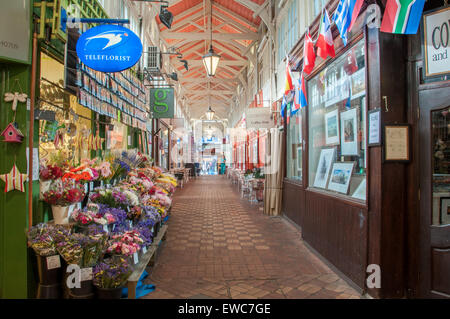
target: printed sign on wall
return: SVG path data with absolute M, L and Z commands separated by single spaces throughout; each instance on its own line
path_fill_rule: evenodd
M 139 60 L 142 54 L 143 46 L 138 36 L 130 30 L 124 27 L 116 25 L 101 25 L 90 29 L 83 33 L 78 40 L 76 47 L 77 55 L 84 64 L 95 70 L 103 72 L 117 72 L 125 70 L 135 65 Z
M 450 6 L 430 13 L 424 14 L 424 45 L 426 65 L 426 76 L 431 76 L 442 75 L 450 72 L 450 51 L 449 53 L 450 45 Z
M 31 63 L 30 50 L 31 35 L 30 24 L 30 1 L 20 1 L 0 0 L 0 59 L 5 59 L 29 64 Z
M 174 118 L 174 88 L 150 88 L 150 105 L 153 118 Z

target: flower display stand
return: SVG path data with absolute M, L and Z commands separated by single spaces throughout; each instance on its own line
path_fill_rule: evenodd
M 128 299 L 136 299 L 136 290 L 137 284 L 141 276 L 148 266 L 154 266 L 157 251 L 160 247 L 161 242 L 165 240 L 167 231 L 168 225 L 163 225 L 160 229 L 157 236 L 155 237 L 153 243 L 149 247 L 146 253 L 140 259 L 138 263 L 134 266 L 134 270 L 130 277 L 129 277 L 127 286 L 128 288 Z

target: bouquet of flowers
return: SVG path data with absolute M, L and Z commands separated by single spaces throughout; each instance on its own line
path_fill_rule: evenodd
M 68 264 L 76 264 L 83 268 L 89 267 L 93 267 L 98 261 L 103 254 L 107 238 L 105 233 L 98 233 L 94 235 L 87 235 L 78 233 L 74 233 L 57 242 L 57 250 L 63 258 Z
M 61 225 L 57 225 L 42 223 L 32 226 L 27 233 L 28 245 L 34 250 L 37 255 L 44 256 L 51 256 L 57 254 L 57 241 L 61 238 L 63 238 L 69 235 L 69 231 Z
M 83 182 L 87 182 L 95 180 L 97 180 L 99 176 L 99 173 L 94 169 L 86 164 L 83 164 L 78 167 L 70 169 L 69 172 L 65 173 L 62 177 L 63 181 L 68 179 L 72 179 L 76 181 Z
M 155 222 L 152 218 L 147 218 L 140 221 L 136 224 L 135 229 L 140 235 L 140 236 L 144 241 L 142 245 L 143 246 L 147 246 L 151 244 L 153 240 L 154 235 L 152 231 L 152 227 L 154 226 Z
M 99 212 L 99 205 L 93 203 L 89 203 L 86 208 L 82 209 L 75 209 L 70 216 L 70 220 L 74 221 L 79 225 L 86 226 L 92 223 L 96 223 L 102 225 L 108 224 L 108 220 Z
M 64 175 L 64 173 L 63 169 L 55 165 L 40 165 L 40 178 L 42 181 L 55 180 L 59 179 L 60 178 Z
M 98 287 L 103 288 L 117 288 L 125 286 L 128 279 L 132 272 L 132 269 L 126 259 L 119 257 L 106 259 L 95 266 L 93 270 L 93 284 Z
M 115 208 L 119 208 L 126 209 L 129 203 L 127 196 L 118 188 L 109 189 L 101 188 L 96 188 L 90 196 L 90 201 L 94 203 L 103 204 L 110 207 Z
M 132 255 L 140 250 L 140 246 L 144 243 L 144 240 L 136 230 L 131 230 L 119 235 L 113 235 L 108 248 L 107 249 L 108 253 L 121 255 L 128 256 Z
M 59 180 L 54 180 L 51 184 L 47 190 L 43 194 L 43 200 L 51 205 L 56 205 L 65 206 L 82 201 L 85 195 L 85 191 L 83 186 L 79 183 L 75 181 L 71 180 L 67 180 L 63 181 Z
M 99 205 L 99 214 L 103 216 L 107 221 L 108 224 L 119 223 L 123 221 L 127 218 L 127 214 L 123 209 L 119 208 L 110 207 L 106 205 L 100 204 Z
M 95 168 L 99 174 L 99 179 L 100 179 L 106 182 L 109 182 L 113 175 L 112 169 L 111 167 L 111 163 L 107 161 L 105 161 L 96 166 Z

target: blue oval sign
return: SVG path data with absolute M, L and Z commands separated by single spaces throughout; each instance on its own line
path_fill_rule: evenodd
M 105 72 L 118 72 L 129 68 L 135 65 L 139 60 L 142 54 L 143 46 L 138 36 L 130 30 L 121 26 L 115 25 L 101 25 L 90 29 L 83 33 L 78 40 L 76 47 L 77 55 L 84 64 L 95 70 Z

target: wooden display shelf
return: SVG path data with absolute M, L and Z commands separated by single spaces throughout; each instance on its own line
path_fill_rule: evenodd
M 149 264 L 154 265 L 156 253 L 159 247 L 161 242 L 165 240 L 167 229 L 169 225 L 165 224 L 160 229 L 157 236 L 149 247 L 147 252 L 142 256 L 140 261 L 135 265 L 135 269 L 129 278 L 127 283 L 128 291 L 128 299 L 136 299 L 136 287 L 139 280 L 145 270 Z

